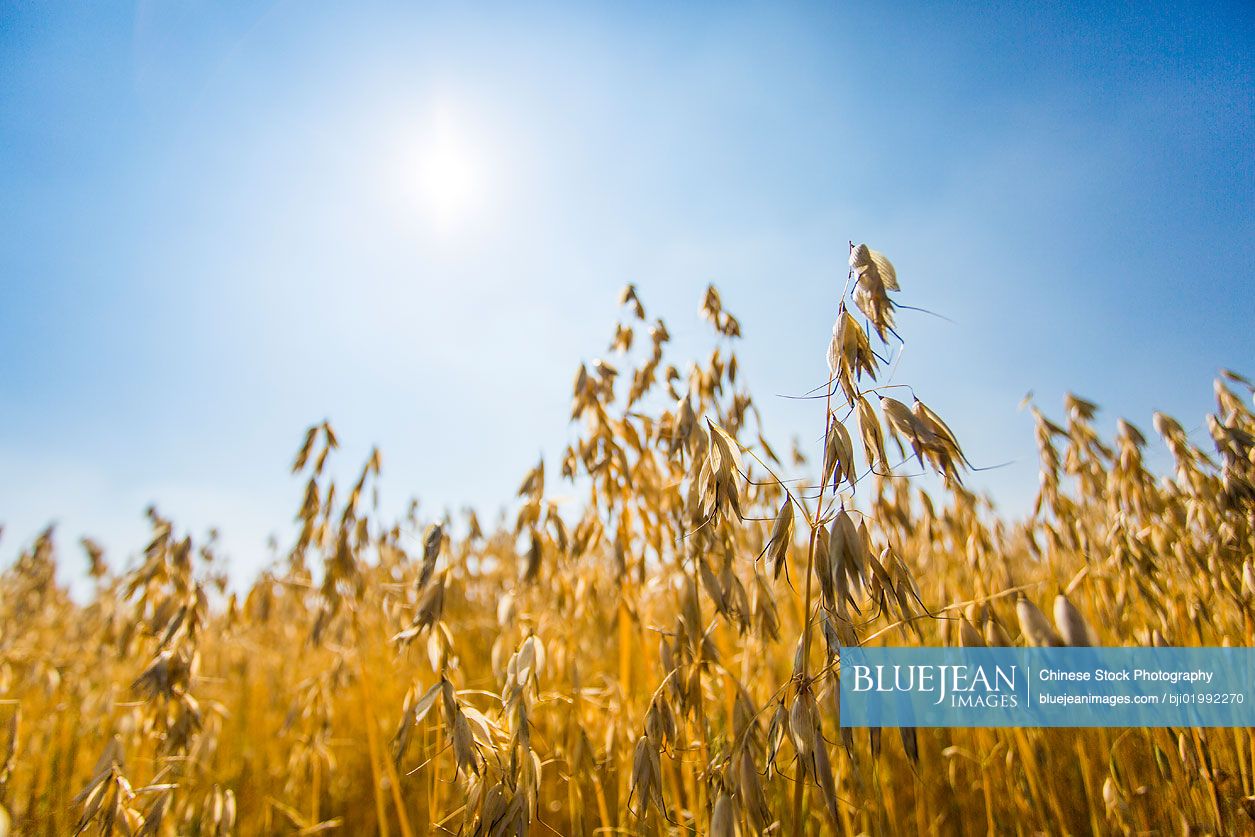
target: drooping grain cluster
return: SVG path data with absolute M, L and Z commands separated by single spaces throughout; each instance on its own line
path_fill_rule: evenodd
M 829 380 L 814 393 L 818 451 L 781 458 L 766 440 L 755 402 L 738 381 L 738 323 L 711 286 L 699 309 L 718 335 L 711 356 L 683 372 L 665 359 L 670 333 L 628 286 L 611 347 L 620 359 L 579 366 L 571 415 L 580 432 L 561 458 L 557 488 L 542 461 L 523 478 L 513 521 L 486 533 L 473 512 L 463 518 L 382 520 L 373 501 L 382 461 L 374 452 L 347 491 L 330 474 L 338 439 L 326 423 L 309 428 L 293 467 L 304 487 L 292 545 L 244 592 L 226 588 L 212 538 L 199 544 L 151 509 L 152 538 L 139 561 L 116 573 L 95 542 L 84 541 L 93 592 L 81 603 L 56 584 L 57 545 L 46 532 L 0 578 L 0 834 L 341 834 L 844 833 L 1241 833 L 1255 822 L 1255 738 L 1249 730 L 853 730 L 839 726 L 840 647 L 859 644 L 1250 645 L 1255 638 L 1255 422 L 1250 381 L 1226 371 L 1216 385 L 1217 409 L 1203 427 L 1210 452 L 1171 417 L 1153 417 L 1174 466 L 1162 476 L 1146 466 L 1147 438 L 1127 421 L 1104 440 L 1092 402 L 1069 396 L 1061 423 L 1032 408 L 1041 458 L 1041 491 L 1029 520 L 1007 521 L 962 483 L 969 465 L 955 433 L 923 399 L 928 385 L 894 383 L 896 272 L 883 253 L 854 244 L 827 354 Z M 940 476 L 931 494 L 910 478 L 926 471 Z

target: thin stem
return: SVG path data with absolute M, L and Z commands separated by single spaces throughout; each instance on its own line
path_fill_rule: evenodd
M 809 647 L 811 635 L 811 620 L 810 616 L 813 591 L 812 581 L 818 529 L 822 525 L 824 496 L 827 481 L 825 478 L 820 486 L 814 518 L 811 522 L 811 529 L 808 547 L 803 616 L 803 631 L 801 655 L 802 661 L 801 686 L 806 686 L 809 667 Z M 800 770 L 796 779 L 793 806 L 793 832 L 796 837 L 804 833 L 803 820 L 806 770 Z M 825 420 L 824 443 L 826 447 L 831 422 L 834 418 L 831 412 L 831 391 L 829 391 L 825 406 Z M 821 455 L 821 463 L 826 459 L 826 449 Z

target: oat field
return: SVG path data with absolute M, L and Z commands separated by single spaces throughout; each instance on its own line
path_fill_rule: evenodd
M 971 467 L 959 437 L 927 403 L 947 382 L 896 380 L 897 303 L 909 297 L 884 254 L 854 244 L 826 357 L 832 378 L 811 393 L 814 449 L 788 449 L 761 424 L 758 405 L 737 378 L 741 326 L 712 286 L 700 302 L 713 350 L 702 362 L 668 356 L 669 330 L 628 286 L 606 360 L 577 369 L 570 412 L 579 439 L 555 461 L 524 474 L 507 522 L 494 530 L 470 512 L 450 519 L 383 519 L 372 502 L 383 461 L 374 453 L 349 485 L 332 479 L 338 441 L 329 423 L 308 428 L 295 457 L 297 523 L 274 521 L 282 556 L 247 589 L 229 588 L 213 541 L 195 540 L 154 507 L 151 540 L 129 565 L 87 540 L 77 545 L 41 535 L 0 578 L 0 835 L 457 834 L 1246 834 L 1255 826 L 1255 733 L 1248 729 L 854 730 L 839 726 L 841 645 L 1250 645 L 1255 638 L 1255 422 L 1250 381 L 1222 370 L 1213 415 L 1129 417 L 1109 439 L 1098 430 L 1097 405 L 1079 397 L 1032 410 L 1041 462 L 1039 497 L 1029 518 L 1009 518 L 964 486 Z M 71 598 L 54 574 L 61 565 L 86 566 L 91 593 Z M 1153 473 L 1142 458 L 1155 445 L 1171 452 L 1170 472 Z

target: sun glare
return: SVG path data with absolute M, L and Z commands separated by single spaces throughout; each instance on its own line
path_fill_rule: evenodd
M 464 134 L 447 114 L 440 114 L 419 152 L 417 178 L 418 195 L 425 213 L 436 230 L 443 233 L 450 233 L 463 226 L 475 212 L 482 198 L 483 178 L 482 161 Z

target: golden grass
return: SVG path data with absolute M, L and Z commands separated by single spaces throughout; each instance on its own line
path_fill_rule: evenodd
M 85 543 L 94 592 L 81 604 L 54 583 L 57 550 L 50 532 L 38 539 L 0 580 L 0 835 L 129 834 L 587 834 L 600 833 L 1099 834 L 1250 832 L 1255 814 L 1255 738 L 1250 730 L 842 730 L 835 692 L 840 644 L 1252 644 L 1255 581 L 1255 428 L 1248 381 L 1230 372 L 1217 382 L 1217 409 L 1205 425 L 1216 452 L 1204 452 L 1172 418 L 1154 417 L 1176 465 L 1162 478 L 1145 467 L 1143 433 L 1124 421 L 1109 441 L 1096 431 L 1094 404 L 1069 397 L 1062 424 L 1034 410 L 1043 479 L 1031 519 L 1007 521 L 960 482 L 967 463 L 955 433 L 909 388 L 884 381 L 899 340 L 893 318 L 898 276 L 882 253 L 856 246 L 828 355 L 832 379 L 814 401 L 821 450 L 783 462 L 765 440 L 753 399 L 737 384 L 739 324 L 711 287 L 700 309 L 719 334 L 711 357 L 684 374 L 663 359 L 669 334 L 628 287 L 613 341 L 623 371 L 600 361 L 577 372 L 572 417 L 582 431 L 561 460 L 560 493 L 582 497 L 558 510 L 543 463 L 524 477 L 514 525 L 485 534 L 477 520 L 384 520 L 368 506 L 381 463 L 373 454 L 353 486 L 334 485 L 327 463 L 338 444 L 328 424 L 309 429 L 294 466 L 305 485 L 294 544 L 248 591 L 226 592 L 211 544 L 194 544 L 156 511 L 142 563 L 116 575 L 91 542 Z M 925 469 L 941 475 L 944 486 L 928 494 L 908 477 Z

